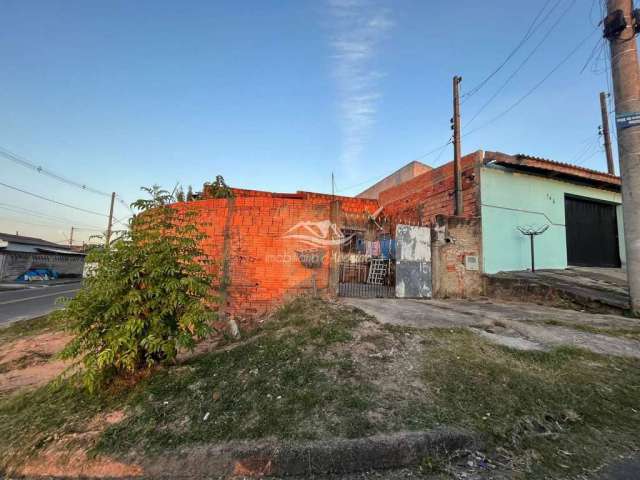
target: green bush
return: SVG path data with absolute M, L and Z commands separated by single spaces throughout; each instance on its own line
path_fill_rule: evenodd
M 130 228 L 124 232 L 110 245 L 92 251 L 86 260 L 96 264 L 96 269 L 84 284 L 76 297 L 66 302 L 66 308 L 56 313 L 75 336 L 62 352 L 62 357 L 75 359 L 83 364 L 82 374 L 85 385 L 92 391 L 119 375 L 135 372 L 160 362 L 174 360 L 179 348 L 194 348 L 196 340 L 212 333 L 212 323 L 216 318 L 214 307 L 217 300 L 213 291 L 214 265 L 200 247 L 203 234 L 195 227 L 195 211 L 170 206 L 174 199 L 173 195 L 155 186 L 151 188 L 142 188 L 152 197 L 147 200 L 139 200 L 132 205 L 139 212 L 130 220 Z

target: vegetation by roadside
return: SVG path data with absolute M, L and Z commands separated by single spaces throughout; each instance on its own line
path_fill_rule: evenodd
M 640 425 L 640 367 L 639 360 L 598 355 L 575 349 L 562 348 L 546 352 L 520 352 L 487 343 L 464 329 L 418 329 L 383 326 L 357 309 L 313 299 L 299 299 L 284 307 L 250 335 L 212 351 L 192 356 L 172 366 L 159 367 L 139 377 L 118 380 L 105 391 L 90 394 L 72 378 L 33 391 L 0 398 L 0 465 L 14 465 L 22 461 L 31 462 L 44 451 L 82 449 L 99 458 L 148 461 L 167 451 L 209 443 L 251 439 L 317 439 L 366 436 L 379 433 L 450 426 L 476 431 L 485 442 L 494 467 L 522 473 L 529 478 L 565 477 L 592 471 L 618 454 L 640 449 L 636 433 Z M 442 471 L 450 468 L 439 459 L 425 459 L 426 465 L 437 464 Z
M 216 267 L 212 259 L 206 255 L 201 246 L 204 235 L 194 220 L 196 212 L 175 206 L 175 195 L 156 186 L 142 188 L 150 198 L 138 200 L 131 205 L 137 212 L 130 220 L 129 229 L 121 232 L 116 240 L 102 248 L 93 249 L 86 260 L 96 264 L 91 275 L 84 281 L 83 288 L 59 310 L 50 315 L 63 321 L 65 328 L 75 335 L 61 353 L 62 358 L 82 364 L 81 374 L 86 387 L 92 391 L 102 388 L 117 377 L 136 373 L 165 361 L 174 361 L 179 349 L 194 349 L 197 340 L 207 337 L 213 330 L 213 324 L 217 318 L 216 304 L 218 300 L 214 291 Z
M 24 337 L 31 336 L 48 331 L 54 331 L 62 328 L 62 323 L 60 319 L 57 319 L 49 315 L 45 315 L 37 318 L 15 322 L 5 327 L 0 327 L 0 345 L 5 344 L 19 338 Z
M 565 347 L 546 352 L 518 351 L 484 343 L 466 331 L 456 330 L 437 334 L 429 339 L 431 345 L 424 372 L 426 382 L 435 387 L 438 423 L 465 425 L 485 434 L 489 444 L 510 468 L 528 473 L 531 478 L 563 477 L 593 471 L 619 454 L 640 450 L 637 432 L 640 427 L 640 360 L 599 355 L 579 349 Z

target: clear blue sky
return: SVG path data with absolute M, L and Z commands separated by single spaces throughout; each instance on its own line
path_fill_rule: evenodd
M 332 170 L 340 193 L 355 194 L 381 177 L 415 158 L 435 166 L 450 160 L 451 148 L 421 159 L 421 155 L 446 141 L 450 133 L 452 75 L 463 75 L 462 92 L 468 92 L 503 61 L 525 34 L 528 27 L 547 0 L 525 2 L 461 0 L 454 2 L 348 0 L 288 1 L 41 1 L 3 0 L 3 27 L 0 31 L 0 146 L 47 168 L 101 190 L 116 190 L 129 202 L 138 196 L 138 186 L 157 183 L 170 188 L 177 182 L 197 187 L 221 173 L 231 186 L 279 191 L 330 191 Z M 554 68 L 590 31 L 595 33 L 541 87 L 505 116 L 463 139 L 464 153 L 479 149 L 531 154 L 602 169 L 606 161 L 597 146 L 597 128 L 600 123 L 598 93 L 606 88 L 606 75 L 594 23 L 599 19 L 599 4 L 591 1 L 551 0 L 548 5 L 558 7 L 498 74 L 462 105 L 463 126 L 524 59 L 559 17 L 557 26 L 513 80 L 465 131 L 484 124 L 517 100 Z M 12 205 L 63 218 L 64 222 L 0 209 L 0 230 L 63 240 L 72 223 L 102 227 L 107 219 L 58 206 L 0 187 L 0 206 Z M 107 211 L 109 199 L 65 185 L 0 158 L 0 181 L 91 210 Z M 75 238 L 87 240 L 90 231 L 80 231 Z M 580 73 L 595 46 L 594 60 Z M 118 205 L 117 216 L 126 217 L 127 210 Z

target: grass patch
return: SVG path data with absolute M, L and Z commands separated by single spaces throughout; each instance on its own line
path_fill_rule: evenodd
M 178 366 L 159 369 L 130 388 L 114 387 L 100 394 L 89 395 L 70 380 L 0 400 L 0 464 L 13 463 L 41 449 L 55 439 L 83 429 L 97 413 L 124 408 L 128 414 L 126 420 L 107 429 L 98 440 L 93 452 L 116 454 L 132 450 L 150 452 L 196 443 L 236 439 L 253 439 L 269 437 L 310 439 L 331 436 L 353 437 L 369 434 L 372 428 L 366 414 L 375 390 L 370 384 L 353 381 L 353 366 L 349 354 L 327 359 L 324 354 L 329 346 L 350 340 L 353 328 L 368 317 L 360 311 L 311 299 L 300 299 L 283 308 L 264 327 L 245 343 L 233 344 L 220 351 L 195 357 Z
M 598 334 L 640 341 L 640 327 L 625 327 L 603 326 L 596 326 L 592 325 L 575 323 L 558 321 L 559 320 L 546 320 L 543 322 L 545 325 L 560 326 L 588 333 Z
M 89 420 L 101 412 L 125 403 L 122 393 L 108 392 L 100 396 L 91 395 L 71 381 L 63 381 L 50 384 L 37 390 L 16 395 L 0 400 L 0 469 L 9 464 L 14 465 L 36 453 L 61 436 L 78 432 L 83 432 Z
M 17 321 L 5 327 L 0 327 L 0 343 L 7 343 L 20 338 L 39 334 L 48 331 L 60 330 L 62 328 L 62 324 L 48 315 L 43 316 L 28 320 Z
M 277 311 L 267 323 L 238 342 L 232 342 L 217 351 L 190 358 L 182 364 L 158 368 L 137 382 L 122 382 L 99 394 L 89 395 L 69 380 L 0 400 L 0 464 L 14 463 L 68 434 L 83 431 L 97 414 L 123 409 L 128 413 L 124 421 L 109 427 L 94 440 L 92 452 L 119 456 L 135 451 L 142 455 L 193 444 L 248 439 L 309 439 L 364 436 L 387 431 L 420 430 L 449 425 L 480 432 L 493 452 L 502 452 L 526 478 L 565 477 L 582 473 L 622 453 L 640 448 L 637 432 L 640 427 L 640 360 L 598 355 L 572 348 L 562 348 L 547 352 L 523 352 L 493 345 L 462 328 L 425 330 L 398 326 L 361 325 L 371 317 L 353 308 L 306 298 L 296 300 Z M 447 468 L 447 459 L 425 458 L 421 469 L 434 473 Z
M 483 433 L 492 447 L 501 447 L 513 452 L 521 467 L 529 472 L 532 478 L 574 474 L 601 464 L 603 459 L 618 453 L 640 447 L 637 432 L 640 427 L 640 411 L 637 406 L 640 395 L 640 364 L 638 360 L 598 355 L 572 348 L 562 348 L 547 352 L 521 352 L 489 344 L 466 331 L 439 330 L 431 332 L 432 340 L 426 362 L 425 381 L 436 391 L 436 409 L 438 422 L 470 428 Z

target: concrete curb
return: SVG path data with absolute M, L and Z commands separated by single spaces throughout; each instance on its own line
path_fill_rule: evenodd
M 191 447 L 168 452 L 145 461 L 143 466 L 145 478 L 196 478 L 231 475 L 252 477 L 271 476 L 298 476 L 331 473 L 345 473 L 398 468 L 416 465 L 428 457 L 443 455 L 458 450 L 475 448 L 476 439 L 468 431 L 440 430 L 417 432 L 404 432 L 353 439 L 334 439 L 317 441 L 295 442 L 241 442 L 222 445 Z
M 30 282 L 10 282 L 0 283 L 0 291 L 12 291 L 30 289 L 36 289 L 52 287 L 63 285 L 76 284 L 81 284 L 83 279 L 81 278 L 72 278 L 68 279 L 58 280 L 52 281 Z

